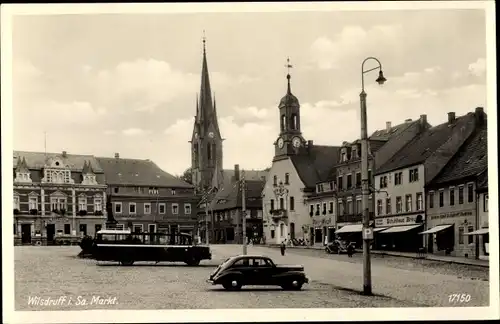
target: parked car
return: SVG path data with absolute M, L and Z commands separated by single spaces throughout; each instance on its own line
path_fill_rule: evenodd
M 300 290 L 304 283 L 308 283 L 309 281 L 304 272 L 304 267 L 301 265 L 277 265 L 268 257 L 260 255 L 239 255 L 227 259 L 212 273 L 207 281 L 214 285 L 221 285 L 228 290 L 239 290 L 243 286 L 254 285 L 279 286 L 286 290 Z
M 336 240 L 334 241 L 325 247 L 325 252 L 329 254 L 345 254 L 349 251 L 348 250 L 349 243 L 344 241 L 338 240 Z

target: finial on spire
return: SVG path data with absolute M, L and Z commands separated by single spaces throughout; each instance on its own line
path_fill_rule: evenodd
M 203 30 L 203 51 L 205 54 L 206 50 L 206 39 L 205 30 Z
M 290 69 L 293 68 L 293 65 L 290 64 L 290 60 L 288 56 L 287 60 L 287 64 L 284 66 L 286 67 L 288 72 L 287 73 L 287 79 L 288 85 L 287 92 L 290 93 L 291 93 L 290 79 L 291 79 L 290 73 Z

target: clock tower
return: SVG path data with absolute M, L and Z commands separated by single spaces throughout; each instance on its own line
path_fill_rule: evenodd
M 203 41 L 203 56 L 201 78 L 201 87 L 199 96 L 196 100 L 196 113 L 191 141 L 191 152 L 192 162 L 191 160 L 192 181 L 197 190 L 204 190 L 214 186 L 220 186 L 220 184 L 213 181 L 219 182 L 223 177 L 217 177 L 217 173 L 222 173 L 223 168 L 222 163 L 222 144 L 223 140 L 219 130 L 215 98 L 212 102 L 212 96 L 209 77 L 205 45 L 206 41 L 204 36 Z
M 280 131 L 279 135 L 275 143 L 275 155 L 274 160 L 278 160 L 291 155 L 303 154 L 306 143 L 302 136 L 300 124 L 300 105 L 298 99 L 292 94 L 290 81 L 291 77 L 288 70 L 287 79 L 287 93 L 280 101 L 279 105 Z M 286 66 L 289 70 L 292 66 L 288 58 Z

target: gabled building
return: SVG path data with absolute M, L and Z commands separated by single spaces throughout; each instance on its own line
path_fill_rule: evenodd
M 314 145 L 312 141 L 306 141 L 301 132 L 300 111 L 299 100 L 291 93 L 290 76 L 288 73 L 287 92 L 278 105 L 279 113 L 280 133 L 274 144 L 275 148 L 275 155 L 263 191 L 264 235 L 268 244 L 279 244 L 285 240 L 301 239 L 305 241 L 309 238 L 311 218 L 306 200 L 309 194 L 313 193 L 319 180 L 326 177 L 331 168 L 331 162 L 338 159 L 340 147 L 331 146 L 322 146 Z
M 59 235 L 81 236 L 86 235 L 92 235 L 102 227 L 106 220 L 106 212 L 104 207 L 106 203 L 106 197 L 105 190 L 106 186 L 104 173 L 98 161 L 92 155 L 81 155 L 69 154 L 64 151 L 60 153 L 53 153 L 13 151 L 14 164 L 13 174 L 14 188 L 13 196 L 14 202 L 14 226 L 15 244 L 53 244 L 55 239 Z
M 427 205 L 426 209 L 428 230 L 424 232 L 428 238 L 428 253 L 447 254 L 458 256 L 478 257 L 485 252 L 484 248 L 480 251 L 480 236 L 472 234 L 480 229 L 482 234 L 489 225 L 480 219 L 480 212 L 485 210 L 484 196 L 482 200 L 478 188 L 484 185 L 484 179 L 488 169 L 487 150 L 487 133 L 486 120 L 478 120 L 478 129 L 467 140 L 453 157 L 435 178 L 425 186 Z
M 415 251 L 426 244 L 420 234 L 425 229 L 426 213 L 425 186 L 431 182 L 476 130 L 486 117 L 482 108 L 477 108 L 475 112 L 456 118 L 454 113 L 449 113 L 447 122 L 430 128 L 409 142 L 385 163 L 376 169 L 375 174 L 375 210 L 375 227 L 382 228 L 377 235 L 377 248 L 405 251 Z
M 172 233 L 181 232 L 194 234 L 196 226 L 197 202 L 193 186 L 174 176 L 164 171 L 150 160 L 129 159 L 121 158 L 117 152 L 114 158 L 98 157 L 97 160 L 102 168 L 106 178 L 107 188 L 107 198 L 110 203 L 108 213 L 112 214 L 118 225 L 136 232 L 163 232 Z

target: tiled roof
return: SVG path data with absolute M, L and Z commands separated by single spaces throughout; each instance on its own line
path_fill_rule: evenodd
M 398 134 L 409 128 L 412 124 L 419 123 L 419 120 L 415 120 L 417 121 L 406 122 L 393 126 L 388 129 L 383 129 L 377 130 L 374 132 L 372 134 L 369 138 L 370 140 L 385 141 L 389 140 L 389 138 L 393 137 Z
M 465 142 L 459 150 L 431 183 L 430 185 L 436 184 L 440 184 L 473 176 L 477 176 L 484 171 L 488 167 L 487 150 L 487 129 L 484 128 L 479 130 Z
M 477 187 L 477 190 L 480 191 L 487 191 L 488 187 L 488 169 L 486 168 L 479 176 Z
M 447 141 L 454 132 L 461 129 L 469 123 L 474 121 L 474 114 L 467 114 L 467 115 L 456 118 L 455 122 L 451 125 L 447 122 L 430 128 L 418 135 L 389 159 L 386 163 L 382 165 L 376 170 L 375 174 L 379 174 L 406 167 L 422 163 Z
M 339 157 L 340 147 L 332 146 L 321 146 L 315 145 L 311 147 L 308 155 L 301 155 L 291 156 L 291 160 L 295 167 L 300 178 L 307 188 L 314 188 L 317 182 L 326 181 L 332 170 L 332 166 L 338 161 Z
M 164 171 L 153 162 L 149 160 L 98 157 L 97 159 L 105 174 L 107 184 L 118 185 L 154 186 L 161 187 L 184 188 L 192 188 L 193 186 L 182 180 Z
M 70 170 L 80 172 L 83 168 L 86 162 L 90 163 L 92 170 L 96 173 L 102 173 L 103 171 L 99 163 L 96 158 L 92 155 L 84 155 L 66 154 L 64 157 L 62 153 L 26 152 L 28 151 L 13 151 L 14 166 L 16 166 L 19 158 L 24 158 L 29 169 L 42 169 L 46 164 L 55 159 L 60 159 L 63 165 L 68 165 Z
M 235 183 L 229 188 L 225 188 L 217 193 L 211 204 L 211 209 L 215 211 L 220 210 L 232 209 L 237 208 L 241 208 L 242 202 L 242 195 L 239 184 Z M 246 183 L 246 208 L 262 208 L 262 200 L 261 195 L 266 181 L 258 180 L 247 180 Z

